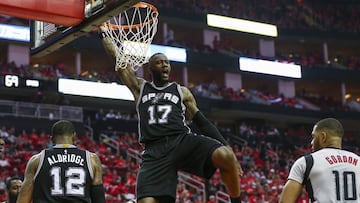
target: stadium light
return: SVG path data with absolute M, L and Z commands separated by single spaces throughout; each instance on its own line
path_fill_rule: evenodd
M 274 61 L 269 61 L 265 60 L 248 58 L 244 57 L 240 57 L 239 62 L 240 70 L 245 71 L 259 73 L 274 75 L 293 78 L 302 78 L 301 67 L 300 65 L 286 63 L 282 63 Z
M 162 53 L 166 55 L 170 61 L 180 62 L 185 63 L 187 62 L 187 56 L 186 49 L 182 48 L 174 47 L 159 45 L 151 44 L 148 49 L 148 50 L 145 56 L 149 58 L 152 55 L 156 53 Z M 123 47 L 125 47 L 125 54 L 128 55 L 139 56 L 142 54 L 142 50 L 146 49 L 147 44 L 143 43 L 128 41 L 124 41 L 123 43 Z
M 274 25 L 263 23 L 252 21 L 234 18 L 223 16 L 212 14 L 207 14 L 207 23 L 209 26 L 227 29 L 244 32 L 262 35 L 274 37 L 278 37 L 277 27 Z
M 150 56 L 156 53 L 164 53 L 168 58 L 171 61 L 186 63 L 187 61 L 187 56 L 186 49 L 182 48 L 166 46 L 159 45 L 155 45 L 151 44 L 149 49 L 148 56 Z
M 28 42 L 30 41 L 30 29 L 29 27 L 21 26 L 14 25 L 0 24 L 0 38 L 3 39 L 13 40 L 17 41 Z
M 131 92 L 125 85 L 121 85 L 114 83 L 106 83 L 86 81 L 70 79 L 60 78 L 58 81 L 58 91 L 64 94 L 83 96 L 116 99 L 134 101 L 134 98 Z

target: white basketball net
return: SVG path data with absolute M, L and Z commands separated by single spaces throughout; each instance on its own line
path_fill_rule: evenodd
M 148 54 L 149 48 L 154 36 L 157 32 L 158 16 L 157 9 L 151 5 L 147 3 L 140 2 L 134 6 L 124 11 L 117 16 L 112 17 L 110 20 L 103 24 L 105 28 L 105 34 L 116 47 L 116 64 L 115 68 L 116 72 L 120 68 L 126 68 L 128 63 L 135 71 L 143 64 L 147 61 L 150 54 Z

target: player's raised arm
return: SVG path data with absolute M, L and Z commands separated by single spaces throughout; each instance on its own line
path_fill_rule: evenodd
M 117 69 L 117 70 L 119 77 L 124 84 L 128 87 L 134 96 L 135 97 L 135 101 L 137 101 L 139 97 L 141 85 L 145 80 L 136 76 L 134 70 L 130 67 L 129 63 L 126 68 L 121 68 Z
M 102 177 L 103 173 L 102 166 L 101 162 L 99 158 L 96 154 L 92 153 L 91 154 L 91 163 L 93 171 L 93 178 L 92 185 L 90 193 L 91 198 L 92 202 L 101 203 L 105 203 L 105 194 L 103 185 L 102 181 Z
M 36 173 L 39 164 L 40 158 L 40 154 L 39 154 L 32 156 L 29 160 L 27 164 L 24 176 L 24 181 L 22 185 L 18 196 L 17 203 L 29 203 L 32 201 L 32 197 L 34 186 L 34 177 Z
M 136 101 L 138 99 L 140 91 L 141 84 L 144 82 L 144 79 L 136 76 L 134 71 L 130 64 L 128 64 L 124 67 L 115 67 L 121 80 L 130 90 L 134 96 Z M 116 57 L 119 55 L 117 53 L 117 45 L 112 42 L 105 33 L 102 36 L 102 41 L 107 53 L 117 60 L 122 60 Z M 99 27 L 100 31 L 104 32 L 106 28 L 102 26 Z M 121 63 L 126 65 L 126 60 L 125 63 Z M 118 66 L 118 63 L 116 63 L 116 66 Z

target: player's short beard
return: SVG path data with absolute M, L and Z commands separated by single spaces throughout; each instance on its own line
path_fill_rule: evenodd
M 165 84 L 169 82 L 169 78 L 165 79 L 162 78 L 161 74 L 156 74 L 158 75 L 154 75 L 153 79 L 158 82 L 163 83 L 161 84 Z
M 19 194 L 15 194 L 10 192 L 9 195 L 9 203 L 16 203 L 18 195 Z
M 319 150 L 321 147 L 320 148 L 320 143 L 319 139 L 315 139 L 313 144 L 314 152 Z

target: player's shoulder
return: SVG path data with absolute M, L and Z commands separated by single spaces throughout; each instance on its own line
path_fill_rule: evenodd
M 91 165 L 93 167 L 97 167 L 95 168 L 102 166 L 100 158 L 96 153 L 91 152 L 87 151 L 89 153 Z
M 96 153 L 88 151 L 87 149 L 86 151 L 90 156 L 90 158 L 91 160 L 95 159 L 99 159 L 99 157 Z
M 312 153 L 308 154 L 301 156 L 296 159 L 292 165 L 292 170 L 298 171 L 302 171 L 304 172 L 306 168 L 307 164 L 306 158 L 304 157 L 308 156 L 312 156 Z
M 181 92 L 185 100 L 188 98 L 192 98 L 193 96 L 190 90 L 190 89 L 187 88 L 187 87 L 179 85 Z
M 44 154 L 45 150 L 42 150 L 42 151 L 36 154 L 33 155 L 33 157 L 32 155 L 28 161 L 27 166 L 29 169 L 36 170 L 40 163 L 42 158 L 43 158 L 45 153 Z
M 41 157 L 44 156 L 45 150 L 42 150 L 42 151 L 36 154 L 32 155 L 30 159 L 28 160 L 31 161 L 35 161 L 40 160 Z
M 355 160 L 359 160 L 360 158 L 360 156 L 357 154 L 351 151 L 345 150 L 341 150 L 342 153 L 339 153 L 346 157 L 350 157 Z
M 305 156 L 311 155 L 313 154 L 309 154 L 301 156 L 295 160 L 294 165 L 304 165 L 306 163 Z
M 344 149 L 332 148 L 324 148 L 322 149 L 321 149 L 317 151 L 312 153 L 314 157 L 315 156 L 325 156 L 335 154 L 351 154 L 355 156 L 359 156 L 358 155 L 350 151 Z
M 189 88 L 185 86 L 178 84 L 177 84 L 180 88 L 183 93 L 191 93 Z

